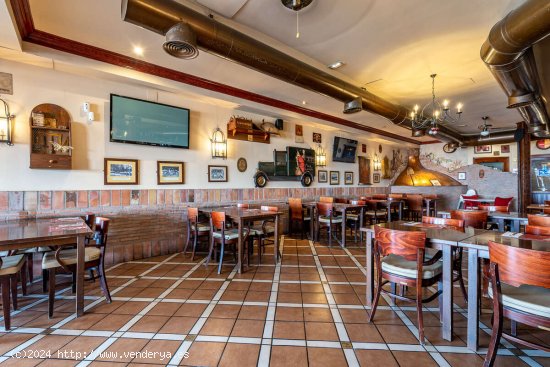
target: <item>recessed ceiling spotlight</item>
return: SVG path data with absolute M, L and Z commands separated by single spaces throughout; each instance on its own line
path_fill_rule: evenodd
M 468 125 L 464 124 L 461 124 L 457 125 L 457 127 L 465 127 Z
M 302 103 L 304 105 L 308 104 L 307 103 L 306 100 L 303 100 Z
M 134 46 L 133 48 L 133 52 L 137 55 L 139 56 L 143 56 L 144 52 L 144 49 L 142 47 L 138 46 Z
M 338 61 L 334 63 L 329 65 L 328 66 L 329 69 L 335 70 L 345 65 L 345 63 L 341 61 Z

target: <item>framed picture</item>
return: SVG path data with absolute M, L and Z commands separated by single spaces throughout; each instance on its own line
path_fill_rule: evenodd
M 352 172 L 344 172 L 344 184 L 347 185 L 352 185 L 353 183 L 354 173 Z
M 435 179 L 431 179 L 430 182 L 431 182 L 433 186 L 441 186 L 441 184 L 439 180 Z
M 244 158 L 242 157 L 238 159 L 237 163 L 237 167 L 240 173 L 241 172 L 245 172 L 247 169 L 247 160 Z
M 303 131 L 303 126 L 298 124 L 296 124 L 295 127 L 295 142 L 298 143 L 302 143 L 304 142 Z
M 319 133 L 313 133 L 313 143 L 317 143 L 321 144 L 322 142 L 322 135 Z
M 157 185 L 176 184 L 184 184 L 184 162 L 170 161 L 157 161 Z
M 210 165 L 208 167 L 208 182 L 228 182 L 228 167 L 226 166 Z
M 328 181 L 328 172 L 325 170 L 319 170 L 318 173 L 318 182 L 321 183 L 327 183 Z
M 496 156 L 500 156 L 500 151 L 493 151 L 493 155 Z
M 373 183 L 380 183 L 381 176 L 380 173 L 373 173 Z
M 458 172 L 458 180 L 466 180 L 466 172 Z
M 338 171 L 330 171 L 330 185 L 339 185 L 340 183 L 340 172 Z
M 367 146 L 366 144 L 362 144 L 362 153 L 366 153 L 367 151 Z
M 474 147 L 474 153 L 477 154 L 488 153 L 492 153 L 492 146 L 490 145 L 480 145 Z
M 132 159 L 124 159 L 104 158 L 104 185 L 135 185 L 139 184 L 139 161 Z
M 510 145 L 501 145 L 501 153 L 510 153 Z
M 362 156 L 358 156 L 359 172 L 359 177 L 358 184 L 361 185 L 371 185 L 370 164 L 370 159 L 367 158 Z

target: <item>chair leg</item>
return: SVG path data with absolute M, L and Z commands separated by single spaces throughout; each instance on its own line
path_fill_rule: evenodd
M 48 270 L 44 269 L 42 271 L 42 292 L 45 293 L 47 292 L 48 288 L 48 283 L 47 285 L 48 279 Z
M 421 281 L 420 280 L 417 284 L 417 290 L 416 301 L 417 309 L 418 321 L 418 325 L 419 339 L 421 344 L 424 345 L 424 327 L 423 323 L 422 302 L 422 288 L 420 283 Z
M 185 244 L 183 255 L 185 255 L 189 244 L 190 242 L 191 232 L 191 228 L 188 228 L 187 234 L 187 238 L 186 245 Z
M 491 338 L 486 356 L 484 362 L 483 367 L 492 367 L 494 363 L 502 334 L 503 317 L 501 312 L 497 311 L 493 316 L 493 322 Z
M 103 260 L 101 261 L 98 267 L 98 272 L 100 280 L 100 286 L 104 295 L 106 299 L 107 303 L 111 303 L 112 301 L 109 290 L 105 273 Z
M 198 241 L 198 236 L 193 236 L 193 247 L 191 261 L 194 261 L 195 254 L 196 252 L 196 248 Z
M 219 260 L 218 270 L 218 274 L 221 274 L 221 272 L 223 261 L 225 243 L 226 242 L 222 240 L 221 245 L 220 255 Z
M 210 242 L 210 247 L 207 259 L 205 263 L 206 268 L 208 266 L 210 261 L 212 257 L 214 246 L 214 239 L 213 236 Z
M 17 285 L 18 283 L 17 278 L 17 274 L 14 274 L 10 276 L 11 295 L 13 307 L 14 310 L 17 310 L 18 306 L 17 301 Z M 6 305 L 2 304 L 9 309 L 9 304 Z
M 27 254 L 27 264 L 28 278 L 31 283 L 32 283 L 34 279 L 33 262 L 33 254 L 31 253 Z
M 381 293 L 382 285 L 381 287 L 382 282 L 382 278 L 381 273 L 378 269 L 378 266 L 377 269 L 377 283 L 375 287 L 375 294 L 373 302 L 371 308 L 371 310 L 369 318 L 369 323 L 373 321 L 378 304 Z
M 10 315 L 10 281 L 8 276 L 0 277 L 0 281 L 2 290 L 2 297 L 3 311 L 5 330 L 10 330 L 10 320 L 11 322 Z
M 76 272 L 73 272 L 72 275 L 72 283 L 71 290 L 74 295 L 76 292 Z
M 48 304 L 48 317 L 51 318 L 53 317 L 53 312 L 55 297 L 55 268 L 53 268 L 48 270 L 49 276 L 49 282 L 48 287 L 49 285 Z
M 23 268 L 20 273 L 21 277 L 22 292 L 23 296 L 26 296 L 27 294 L 27 273 Z

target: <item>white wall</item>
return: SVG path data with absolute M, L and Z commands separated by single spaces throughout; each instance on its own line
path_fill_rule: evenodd
M 341 187 L 344 181 L 344 171 L 354 171 L 354 187 L 358 184 L 358 164 L 331 163 L 332 145 L 334 135 L 357 139 L 368 146 L 368 153 L 363 155 L 359 144 L 358 154 L 372 157 L 378 150 L 379 143 L 358 138 L 358 134 L 314 127 L 304 121 L 304 144 L 294 143 L 294 124 L 285 122 L 284 138 L 272 137 L 270 145 L 233 140 L 228 140 L 228 160 L 211 159 L 209 138 L 216 126 L 226 132 L 226 123 L 233 114 L 252 118 L 256 122 L 261 122 L 262 116 L 239 112 L 220 105 L 214 105 L 172 93 L 154 90 L 149 87 L 81 76 L 30 65 L 0 60 L 0 71 L 14 74 L 14 95 L 2 96 L 9 104 L 12 113 L 16 115 L 15 126 L 14 147 L 0 146 L 0 191 L 13 190 L 81 190 L 107 188 L 103 184 L 103 157 L 140 159 L 140 186 L 134 186 L 143 189 L 156 187 L 156 160 L 185 161 L 185 185 L 174 185 L 173 188 L 253 188 L 253 175 L 259 161 L 271 161 L 273 149 L 284 150 L 286 146 L 317 147 L 312 141 L 313 131 L 322 133 L 323 146 L 327 154 L 327 166 L 321 169 L 340 171 Z M 109 93 L 151 100 L 167 104 L 185 107 L 191 110 L 190 150 L 133 145 L 109 142 Z M 40 103 L 51 103 L 60 105 L 68 111 L 73 121 L 73 171 L 29 169 L 30 141 L 29 115 L 32 109 Z M 228 165 L 229 183 L 208 183 L 206 167 L 210 164 Z M 80 106 L 85 102 L 90 102 L 97 121 L 88 124 Z M 248 170 L 242 174 L 237 170 L 236 163 L 239 156 L 248 160 Z M 267 187 L 300 187 L 299 182 L 270 182 Z M 391 150 L 405 144 L 383 144 L 383 153 L 391 157 Z M 316 176 L 314 186 L 331 186 L 327 184 L 318 184 Z M 387 186 L 389 182 L 384 180 L 378 185 Z M 118 186 L 107 186 L 114 189 Z

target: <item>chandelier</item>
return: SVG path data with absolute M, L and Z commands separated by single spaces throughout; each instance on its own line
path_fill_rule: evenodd
M 441 103 L 436 99 L 435 90 L 435 79 L 438 74 L 431 74 L 432 82 L 432 101 L 428 103 L 419 111 L 419 105 L 415 105 L 413 109 L 410 113 L 410 117 L 413 130 L 422 130 L 427 129 L 428 134 L 435 135 L 438 133 L 439 129 L 438 125 L 448 122 L 456 123 L 460 120 L 462 112 L 463 103 L 458 103 L 456 107 L 456 117 L 451 115 L 448 98 Z

